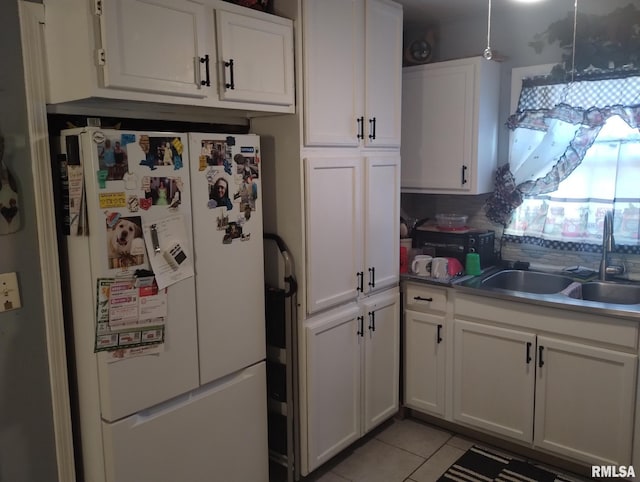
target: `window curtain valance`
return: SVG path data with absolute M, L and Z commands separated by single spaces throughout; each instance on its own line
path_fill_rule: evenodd
M 582 162 L 587 151 L 592 145 L 605 122 L 612 116 L 618 116 L 632 128 L 640 129 L 640 75 L 636 72 L 632 75 L 611 76 L 576 80 L 569 83 L 558 83 L 547 77 L 524 79 L 517 110 L 507 121 L 507 127 L 513 131 L 511 145 L 510 162 L 498 168 L 495 177 L 495 191 L 488 199 L 485 207 L 487 218 L 504 226 L 510 222 L 513 211 L 523 202 L 523 196 L 539 195 L 555 191 L 560 183 Z

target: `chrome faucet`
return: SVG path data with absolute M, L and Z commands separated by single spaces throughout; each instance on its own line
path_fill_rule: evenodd
M 603 233 L 602 258 L 601 259 L 599 273 L 599 280 L 606 281 L 608 276 L 616 275 L 620 275 L 624 273 L 624 266 L 616 265 L 609 265 L 610 259 L 610 254 L 613 250 L 615 246 L 615 242 L 613 232 L 613 212 L 609 209 L 605 214 L 604 220 Z

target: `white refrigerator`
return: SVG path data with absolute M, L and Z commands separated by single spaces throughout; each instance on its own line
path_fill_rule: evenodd
M 62 131 L 60 159 L 64 181 L 65 226 L 69 276 L 72 333 L 79 416 L 74 420 L 79 430 L 84 481 L 90 482 L 268 481 L 263 250 L 259 137 L 252 135 L 126 131 L 89 127 Z

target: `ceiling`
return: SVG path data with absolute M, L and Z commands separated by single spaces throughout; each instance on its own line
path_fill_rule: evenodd
M 420 24 L 445 21 L 454 17 L 458 17 L 464 15 L 480 15 L 484 17 L 487 15 L 488 7 L 488 0 L 394 0 L 403 5 L 405 22 L 410 22 Z M 507 4 L 511 0 L 492 0 L 492 8 L 499 8 Z

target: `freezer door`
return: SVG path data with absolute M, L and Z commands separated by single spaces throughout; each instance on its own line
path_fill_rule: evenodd
M 189 134 L 189 149 L 192 154 L 191 183 L 196 281 L 196 300 L 198 321 L 200 369 L 201 383 L 206 383 L 262 360 L 265 356 L 264 291 L 262 203 L 259 138 L 253 135 L 237 135 Z
M 216 382 L 184 397 L 112 424 L 104 424 L 103 429 L 108 482 L 174 482 L 178 481 L 201 482 L 221 481 L 228 482 L 268 482 L 268 468 L 266 386 L 265 363 L 262 362 Z

